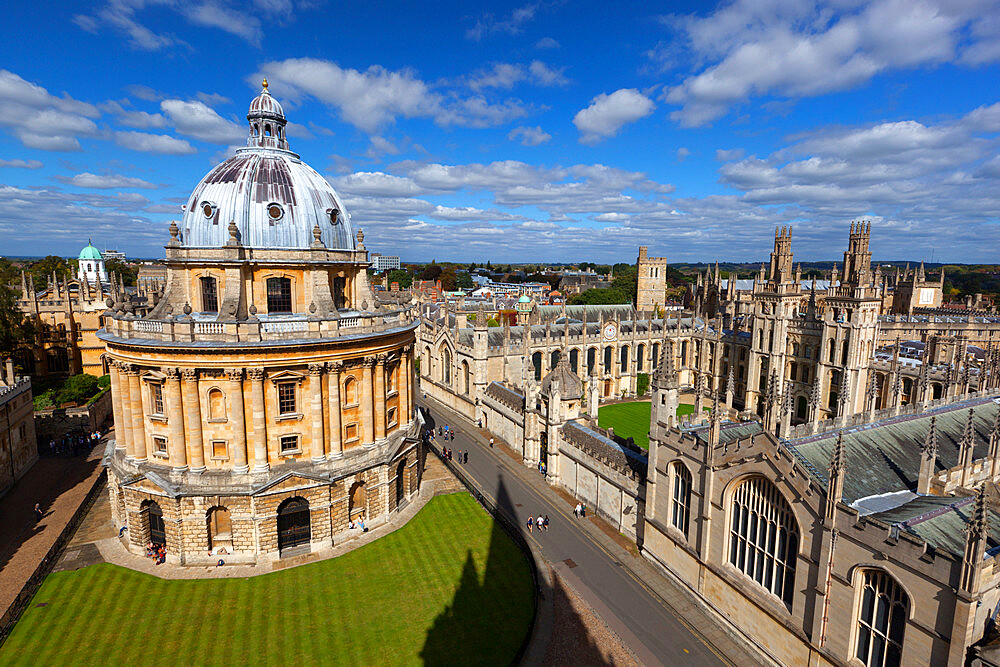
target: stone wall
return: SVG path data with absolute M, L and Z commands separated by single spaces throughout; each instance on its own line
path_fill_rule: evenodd
M 0 378 L 0 496 L 4 495 L 38 460 L 38 451 L 33 413 L 31 383 L 29 378 L 21 378 L 6 386 Z
M 46 446 L 50 439 L 60 438 L 68 434 L 88 433 L 111 426 L 113 422 L 112 411 L 112 394 L 110 390 L 106 390 L 92 403 L 88 405 L 70 408 L 47 408 L 35 412 L 36 431 L 38 442 Z

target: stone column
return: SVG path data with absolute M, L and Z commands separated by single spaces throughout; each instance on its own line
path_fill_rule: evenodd
M 237 473 L 245 473 L 249 471 L 249 467 L 247 463 L 246 433 L 245 424 L 245 413 L 242 378 L 244 373 L 242 368 L 233 368 L 225 370 L 230 382 L 231 419 L 233 438 L 233 471 Z
M 324 424 L 324 418 L 322 388 L 322 380 L 324 368 L 322 364 L 310 364 L 308 368 L 309 376 L 309 384 L 311 400 L 311 442 L 312 462 L 317 463 L 325 461 Z
M 147 459 L 147 447 L 144 428 L 144 416 L 139 370 L 135 365 L 129 365 L 127 373 L 129 389 L 129 412 L 131 416 L 132 428 L 131 433 L 132 437 L 133 455 L 136 461 L 144 463 Z
M 252 368 L 247 370 L 247 375 L 250 381 L 252 422 L 253 434 L 252 434 L 254 457 L 253 473 L 266 473 L 269 469 L 267 450 L 266 416 L 265 411 L 264 388 L 264 370 L 260 368 Z
M 165 387 L 166 393 L 166 408 L 169 431 L 168 450 L 169 462 L 175 469 L 186 470 L 188 465 L 185 438 L 183 401 L 181 396 L 180 375 L 177 368 L 169 367 L 164 370 L 166 377 Z
M 330 458 L 339 458 L 343 456 L 342 428 L 341 420 L 340 375 L 343 368 L 343 362 L 334 362 L 329 365 L 329 410 Z
M 373 407 L 375 427 L 375 440 L 381 440 L 385 438 L 386 433 L 385 368 L 387 357 L 385 354 L 378 354 L 376 360 L 374 382 L 374 396 Z
M 361 444 L 371 444 L 374 440 L 373 417 L 373 369 L 375 362 L 374 358 L 369 357 L 363 360 L 362 388 L 361 409 Z
M 411 421 L 411 412 L 412 408 L 411 395 L 411 379 L 410 375 L 411 369 L 411 354 L 412 346 L 408 346 L 401 351 L 398 371 L 399 375 L 398 382 L 398 389 L 400 417 L 398 421 L 401 426 Z
M 193 368 L 186 368 L 182 370 L 183 379 L 182 388 L 182 398 L 184 407 L 186 438 L 191 472 L 202 472 L 206 470 L 199 391 L 197 370 Z
M 112 398 L 115 429 L 116 449 L 119 449 L 128 451 L 127 438 L 127 428 L 123 411 L 122 400 L 123 402 L 122 389 L 119 374 L 119 363 L 112 359 L 109 364 L 109 372 L 111 383 Z

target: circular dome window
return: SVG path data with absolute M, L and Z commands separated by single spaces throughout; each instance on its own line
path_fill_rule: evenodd
M 332 225 L 337 225 L 339 222 L 340 211 L 336 208 L 326 209 L 329 216 L 330 221 Z
M 206 218 L 212 218 L 217 210 L 217 206 L 213 203 L 208 201 L 203 201 L 201 204 L 201 208 L 203 213 Z
M 283 208 L 277 203 L 272 203 L 267 206 L 267 210 L 268 216 L 272 221 L 280 220 L 283 216 Z

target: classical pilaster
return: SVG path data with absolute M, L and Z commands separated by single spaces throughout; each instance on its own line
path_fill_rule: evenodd
M 233 438 L 232 452 L 233 456 L 233 471 L 237 473 L 244 473 L 248 472 L 245 418 L 245 412 L 243 390 L 243 368 L 232 368 L 225 371 L 229 379 L 231 404 L 231 419 Z
M 400 411 L 401 413 L 399 423 L 404 424 L 409 423 L 412 419 L 413 402 L 412 395 L 412 363 L 413 345 L 407 345 L 402 352 L 400 362 L 400 379 L 399 383 Z
M 252 368 L 247 370 L 247 375 L 250 382 L 252 424 L 253 432 L 252 436 L 254 456 L 253 473 L 263 473 L 269 470 L 267 451 L 267 437 L 264 390 L 264 370 L 260 368 Z
M 330 458 L 339 458 L 343 456 L 343 448 L 341 414 L 341 403 L 340 394 L 341 372 L 343 368 L 343 362 L 334 362 L 329 365 L 329 376 L 328 380 L 329 392 L 329 410 Z
M 361 417 L 361 444 L 371 444 L 374 440 L 373 417 L 373 370 L 375 363 L 375 359 L 371 357 L 363 359 L 362 386 Z
M 175 469 L 186 470 L 188 465 L 185 438 L 183 401 L 181 396 L 180 375 L 177 368 L 173 367 L 162 369 L 166 376 L 165 388 L 166 408 L 169 432 L 168 449 L 169 462 Z
M 134 365 L 129 365 L 127 372 L 129 389 L 129 411 L 131 416 L 133 455 L 137 462 L 145 462 L 147 458 L 147 446 L 145 437 L 143 408 L 141 386 L 139 376 L 139 369 Z
M 182 397 L 184 409 L 186 438 L 191 472 L 202 472 L 206 469 L 205 460 L 197 369 L 185 367 L 182 371 L 183 380 L 182 387 Z
M 311 449 L 313 462 L 318 463 L 325 460 L 324 426 L 324 416 L 322 390 L 322 380 L 324 368 L 322 364 L 311 364 L 308 366 L 310 395 L 311 419 Z
M 113 415 L 115 426 L 115 433 L 116 449 L 127 451 L 127 429 L 124 419 L 122 404 L 122 390 L 119 375 L 119 363 L 114 360 L 110 360 L 109 365 L 109 372 L 111 383 L 113 410 Z
M 385 439 L 386 428 L 385 381 L 385 368 L 388 355 L 380 354 L 375 357 L 374 382 L 374 394 L 373 409 L 375 428 L 375 441 Z

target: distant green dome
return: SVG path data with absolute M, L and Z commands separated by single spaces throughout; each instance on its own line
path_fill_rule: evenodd
M 518 303 L 531 303 L 531 298 L 526 295 L 524 295 L 519 298 Z
M 78 259 L 81 260 L 104 260 L 98 249 L 91 244 L 88 244 L 81 252 Z

